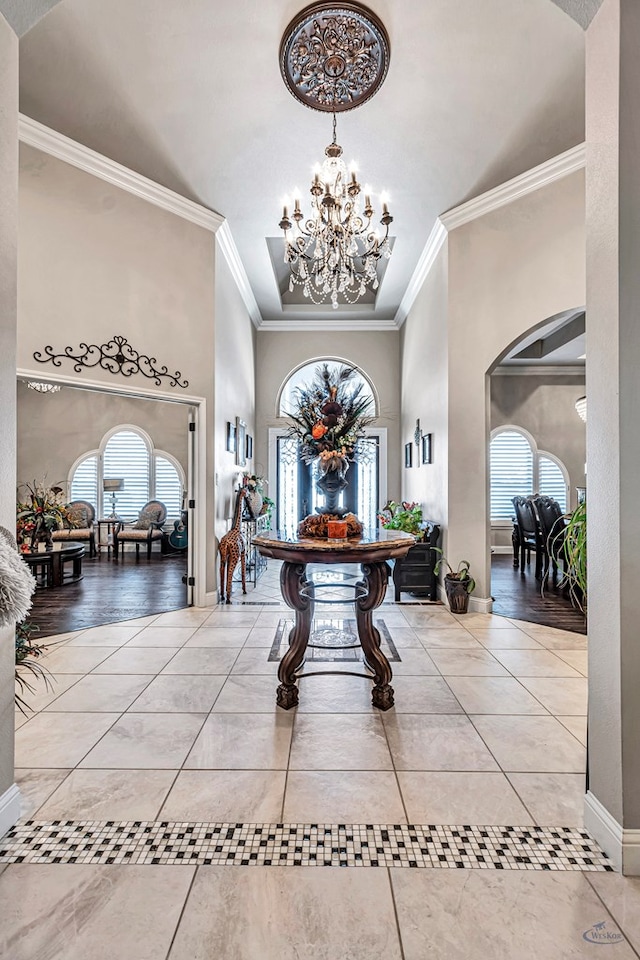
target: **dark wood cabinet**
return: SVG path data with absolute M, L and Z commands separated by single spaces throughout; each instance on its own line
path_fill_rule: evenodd
M 425 526 L 423 540 L 415 544 L 409 551 L 406 557 L 395 561 L 393 571 L 393 579 L 395 591 L 394 601 L 399 603 L 402 592 L 410 592 L 425 599 L 438 600 L 437 586 L 438 580 L 434 570 L 438 560 L 439 556 L 432 548 L 437 545 L 440 534 L 440 526 L 428 521 Z

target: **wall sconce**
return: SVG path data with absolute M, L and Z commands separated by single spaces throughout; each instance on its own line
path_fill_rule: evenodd
M 575 402 L 575 407 L 576 411 L 581 419 L 586 423 L 587 421 L 587 399 L 585 395 Z

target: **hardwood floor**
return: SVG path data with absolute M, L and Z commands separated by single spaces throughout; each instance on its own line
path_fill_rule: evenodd
M 126 561 L 115 564 L 103 554 L 96 559 L 83 561 L 83 580 L 54 589 L 40 589 L 36 591 L 29 620 L 39 627 L 37 638 L 93 626 L 166 612 L 184 607 L 186 600 L 186 589 L 180 578 L 186 573 L 186 555 L 155 557 L 149 562 L 142 560 L 137 564 L 131 556 Z M 585 617 L 561 593 L 550 587 L 541 595 L 539 583 L 535 580 L 532 566 L 524 574 L 513 568 L 511 555 L 493 555 L 492 560 L 492 594 L 494 598 L 493 612 L 500 615 L 586 634 Z
M 115 563 L 103 553 L 95 559 L 84 558 L 82 567 L 83 579 L 54 589 L 37 589 L 28 619 L 39 628 L 36 639 L 59 633 L 166 612 L 184 607 L 186 603 L 186 588 L 181 579 L 186 572 L 186 554 L 160 556 L 156 555 L 149 561 L 141 559 L 137 565 L 133 556 L 127 556 L 126 560 Z
M 586 634 L 586 619 L 578 608 L 573 606 L 571 601 L 549 583 L 542 594 L 540 582 L 535 580 L 533 561 L 524 573 L 514 567 L 512 554 L 492 556 L 492 595 L 494 599 L 493 612 L 499 615 L 542 624 L 552 627 Z

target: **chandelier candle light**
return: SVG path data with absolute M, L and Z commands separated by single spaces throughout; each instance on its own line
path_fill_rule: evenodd
M 383 234 L 372 226 L 374 211 L 371 201 L 371 189 L 365 185 L 364 200 L 355 165 L 351 166 L 349 174 L 342 156 L 343 151 L 336 138 L 336 118 L 333 114 L 333 141 L 326 147 L 324 164 L 316 166 L 311 187 L 311 214 L 307 219 L 301 210 L 299 197 L 294 197 L 294 210 L 289 218 L 289 204 L 286 199 L 279 227 L 284 231 L 285 247 L 284 261 L 291 267 L 289 290 L 300 284 L 305 296 L 317 304 L 330 299 L 333 308 L 337 310 L 341 296 L 349 303 L 354 303 L 365 293 L 368 286 L 375 290 L 378 286 L 377 265 L 381 257 L 390 258 L 389 227 L 393 220 L 388 208 L 388 198 L 381 194 Z

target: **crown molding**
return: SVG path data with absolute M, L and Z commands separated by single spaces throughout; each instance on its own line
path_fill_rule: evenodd
M 317 331 L 338 332 L 380 332 L 392 331 L 397 332 L 398 328 L 394 319 L 385 320 L 363 319 L 344 320 L 322 319 L 321 318 L 310 320 L 263 320 L 258 329 L 262 332 L 313 332 Z
M 40 123 L 20 113 L 18 130 L 20 141 L 67 163 L 186 220 L 215 233 L 224 221 L 223 217 L 203 206 L 180 195 Z
M 183 219 L 205 229 L 219 237 L 221 249 L 252 321 L 256 327 L 260 326 L 261 315 L 226 219 L 219 214 L 178 194 L 171 190 L 20 113 L 19 120 L 19 140 L 24 143 L 73 166 Z
M 440 215 L 440 220 L 449 231 L 487 214 L 584 168 L 586 163 L 586 144 L 582 143 L 514 178 Z
M 436 220 L 419 261 L 395 317 L 396 326 L 401 327 L 409 313 L 421 288 L 449 231 L 479 218 L 584 168 L 586 164 L 586 144 L 582 143 L 514 178 L 440 215 Z
M 403 297 L 394 318 L 394 325 L 396 329 L 400 328 L 406 319 L 419 293 L 447 236 L 447 230 L 441 219 L 437 218 Z
M 247 274 L 232 236 L 228 221 L 224 220 L 216 233 L 216 238 L 250 317 L 256 328 L 261 328 L 263 324 L 261 313 L 249 282 Z

